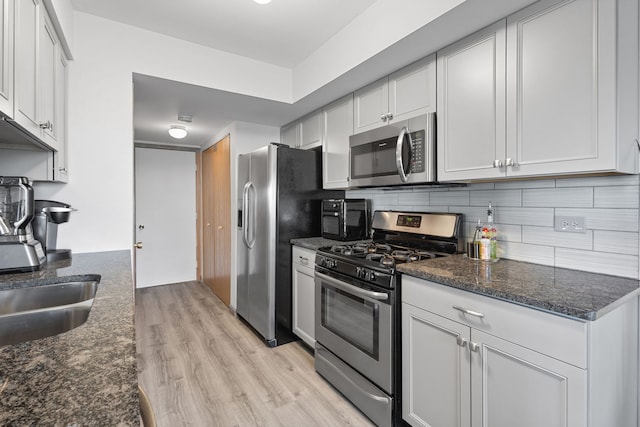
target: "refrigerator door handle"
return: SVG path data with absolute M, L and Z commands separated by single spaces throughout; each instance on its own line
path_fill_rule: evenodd
M 256 240 L 256 205 L 255 196 L 256 192 L 254 184 L 250 180 L 245 187 L 247 191 L 247 206 L 249 209 L 247 216 L 248 221 L 245 230 L 245 243 L 250 250 L 254 247 Z M 252 234 L 251 239 L 249 237 L 249 228 Z M 253 198 L 248 194 L 251 192 L 253 193 Z
M 242 216 L 243 228 L 242 235 L 245 246 L 250 247 L 248 239 L 248 230 L 249 226 L 248 221 L 248 211 L 249 207 L 248 198 L 249 198 L 248 194 L 250 186 L 252 185 L 251 182 L 247 182 L 244 186 L 243 190 L 242 205 Z

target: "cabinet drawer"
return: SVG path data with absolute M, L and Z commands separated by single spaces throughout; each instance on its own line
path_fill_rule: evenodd
M 308 249 L 298 246 L 293 245 L 292 249 L 292 253 L 293 263 L 296 264 L 314 269 L 315 261 L 316 251 Z
M 587 369 L 587 322 L 570 319 L 511 303 L 483 296 L 405 275 L 402 276 L 402 301 L 433 313 L 485 332 L 522 346 L 569 363 L 581 368 Z M 476 315 L 468 313 L 473 311 Z

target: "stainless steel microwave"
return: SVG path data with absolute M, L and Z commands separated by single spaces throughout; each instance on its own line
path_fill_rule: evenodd
M 436 178 L 435 169 L 435 112 L 416 117 L 350 136 L 350 187 L 356 187 L 411 185 L 435 182 Z

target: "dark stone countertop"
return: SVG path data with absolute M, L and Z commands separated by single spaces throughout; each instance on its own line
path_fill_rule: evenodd
M 306 238 L 296 238 L 289 240 L 292 245 L 300 246 L 312 250 L 316 250 L 322 247 L 349 244 L 353 244 L 359 242 L 368 242 L 371 240 L 359 241 L 351 241 L 347 242 L 328 239 L 321 237 L 310 237 Z
M 34 341 L 0 347 L 0 425 L 46 425 L 55 426 L 110 425 L 139 425 L 139 411 L 134 322 L 134 293 L 129 250 L 97 253 L 74 254 L 73 259 L 48 263 L 39 271 L 31 273 L 0 275 L 0 289 L 30 286 L 66 281 L 69 277 L 79 279 L 85 278 L 87 274 L 100 274 L 101 279 L 88 320 L 83 325 L 62 334 Z
M 630 299 L 638 296 L 640 281 L 633 279 L 585 272 L 502 259 L 496 262 L 477 261 L 468 259 L 464 254 L 418 262 L 401 264 L 396 268 L 402 273 L 460 289 L 572 318 L 584 320 L 595 320 Z

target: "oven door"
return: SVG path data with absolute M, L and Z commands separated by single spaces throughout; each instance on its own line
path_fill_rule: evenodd
M 389 394 L 393 394 L 392 385 L 393 340 L 395 291 L 385 289 L 375 289 L 363 283 L 317 267 L 315 274 L 316 310 L 315 324 L 317 341 L 372 382 Z

